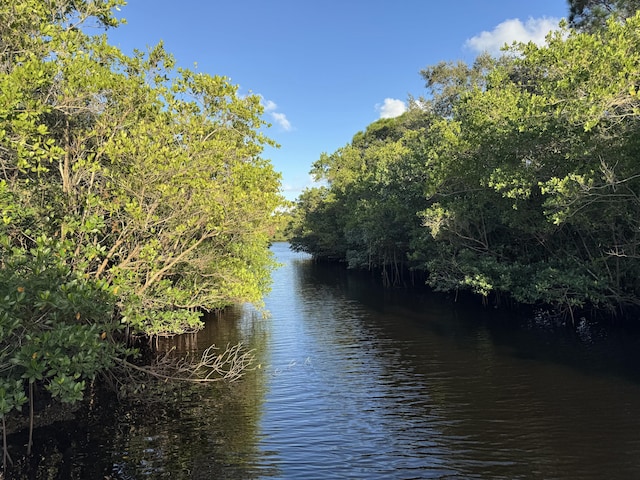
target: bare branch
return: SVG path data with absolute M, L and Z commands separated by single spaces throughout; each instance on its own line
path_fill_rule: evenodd
M 198 360 L 193 361 L 190 355 L 180 358 L 174 356 L 174 347 L 157 359 L 153 364 L 146 366 L 139 366 L 118 357 L 114 360 L 125 368 L 134 370 L 163 381 L 185 382 L 197 384 L 224 381 L 235 381 L 242 377 L 250 368 L 255 359 L 254 350 L 244 350 L 243 343 L 232 346 L 227 345 L 226 349 L 220 353 L 218 348 L 212 345 L 203 352 Z

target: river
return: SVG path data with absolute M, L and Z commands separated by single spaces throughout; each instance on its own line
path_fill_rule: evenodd
M 87 425 L 59 425 L 71 429 L 66 465 L 58 478 L 141 479 L 261 479 L 628 479 L 640 476 L 640 338 L 637 333 L 581 323 L 574 329 L 538 316 L 521 318 L 512 313 L 461 304 L 439 296 L 381 289 L 374 279 L 317 263 L 279 243 L 272 248 L 282 266 L 273 273 L 273 289 L 265 301 L 265 312 L 245 305 L 208 320 L 205 329 L 196 336 L 171 339 L 179 349 L 201 349 L 212 343 L 223 346 L 240 342 L 255 350 L 256 368 L 233 384 L 219 384 L 207 389 L 181 389 L 138 410 L 119 406 L 102 407 Z

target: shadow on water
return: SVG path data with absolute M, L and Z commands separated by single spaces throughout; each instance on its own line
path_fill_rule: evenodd
M 375 279 L 333 266 L 309 262 L 298 266 L 296 276 L 297 288 L 309 303 L 304 315 L 317 341 L 337 348 L 358 340 L 372 356 L 367 368 L 379 383 L 391 382 L 393 392 L 403 392 L 403 405 L 390 401 L 393 393 L 385 392 L 387 407 L 403 413 L 402 420 L 409 420 L 415 428 L 410 435 L 391 427 L 389 438 L 413 438 L 413 443 L 427 445 L 436 438 L 435 444 L 421 454 L 425 460 L 419 469 L 426 478 L 630 478 L 636 474 L 640 465 L 639 419 L 635 413 L 640 406 L 640 337 L 635 329 L 599 323 L 571 325 L 548 316 L 484 308 L 423 291 L 382 290 Z M 321 317 L 328 319 L 330 333 L 314 327 Z M 450 472 L 434 471 L 431 464 L 439 462 L 448 466 Z M 406 408 L 407 401 L 416 408 Z M 386 452 L 392 459 L 395 452 Z
M 431 292 L 425 287 L 385 289 L 373 273 L 349 271 L 341 265 L 309 262 L 301 264 L 297 271 L 297 280 L 302 286 L 311 285 L 314 289 L 321 285 L 325 296 L 340 296 L 350 301 L 354 301 L 381 315 L 396 315 L 404 325 L 409 322 L 442 337 L 446 337 L 463 348 L 469 347 L 470 339 L 481 338 L 489 342 L 503 354 L 507 354 L 517 359 L 555 363 L 568 366 L 584 374 L 614 376 L 640 384 L 640 325 L 612 323 L 608 320 L 592 320 L 578 319 L 575 325 L 568 320 L 551 314 L 546 311 L 523 308 L 516 310 L 483 307 L 478 299 L 464 298 L 458 301 L 452 295 Z
M 243 479 L 262 478 L 278 473 L 264 459 L 265 455 L 257 447 L 258 426 L 262 397 L 254 392 L 263 390 L 262 377 L 250 371 L 238 381 L 231 383 L 220 382 L 205 387 L 180 384 L 170 387 L 165 384 L 156 389 L 150 385 L 144 395 L 128 400 L 118 400 L 113 393 L 106 391 L 91 391 L 89 401 L 63 419 L 34 430 L 34 452 L 30 459 L 22 459 L 10 469 L 8 479 L 82 480 L 86 479 L 123 480 L 167 478 L 182 479 Z M 213 338 L 222 350 L 241 341 L 249 348 L 261 349 L 268 332 L 260 326 L 261 320 L 256 312 L 247 312 L 238 307 L 206 319 L 205 329 L 196 335 L 184 335 L 161 340 L 160 348 L 167 350 L 175 348 L 177 354 L 203 351 Z M 16 458 L 21 458 L 27 439 L 24 429 L 8 437 Z

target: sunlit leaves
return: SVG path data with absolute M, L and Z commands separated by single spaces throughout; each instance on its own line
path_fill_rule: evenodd
M 11 194 L 2 213 L 7 242 L 27 247 L 40 234 L 70 242 L 73 256 L 66 258 L 72 268 L 88 276 L 106 281 L 118 289 L 121 309 L 139 308 L 136 319 L 178 309 L 215 309 L 236 301 L 259 301 L 268 283 L 263 280 L 272 267 L 265 233 L 271 228 L 273 210 L 280 204 L 280 178 L 269 163 L 259 157 L 264 146 L 274 144 L 258 130 L 265 125 L 259 96 L 241 96 L 229 79 L 177 68 L 162 44 L 127 56 L 106 42 L 106 37 L 89 35 L 80 25 L 116 26 L 112 10 L 123 3 L 117 0 L 78 3 L 23 0 L 14 9 L 0 8 L 0 14 L 19 27 L 3 40 L 8 46 L 2 53 L 6 67 L 0 76 L 0 160 L 6 188 Z M 247 275 L 244 268 L 257 268 L 256 276 Z M 145 322 L 136 322 L 136 328 L 144 332 Z M 235 285 L 247 282 L 244 291 Z

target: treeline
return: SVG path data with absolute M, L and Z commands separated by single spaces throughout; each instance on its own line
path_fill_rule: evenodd
M 27 401 L 35 389 L 45 389 L 54 397 L 70 403 L 80 399 L 89 381 L 131 353 L 116 341 L 134 333 L 149 336 L 198 330 L 202 312 L 245 301 L 259 303 L 268 286 L 274 262 L 268 249 L 274 209 L 281 203 L 279 174 L 260 156 L 264 146 L 273 143 L 261 134 L 263 108 L 257 95 L 241 96 L 228 79 L 176 67 L 173 58 L 160 46 L 128 55 L 108 43 L 106 35 L 98 33 L 121 23 L 114 15 L 124 0 L 15 0 L 0 2 L 0 370 L 0 419 Z
M 640 307 L 640 26 L 640 15 L 588 23 L 589 12 L 583 5 L 572 13 L 574 22 L 580 20 L 590 28 L 573 29 L 567 26 L 549 35 L 547 45 L 515 45 L 497 59 L 483 54 L 472 64 L 442 63 L 422 70 L 429 96 L 410 99 L 410 109 L 399 118 L 378 120 L 356 135 L 350 143 L 332 154 L 322 155 L 311 171 L 324 186 L 306 190 L 298 200 L 291 229 L 293 247 L 323 258 L 346 262 L 350 268 L 377 269 L 388 285 L 410 282 L 409 273 L 421 274 L 436 291 L 472 291 L 488 302 L 513 301 L 518 303 L 551 305 L 573 317 L 578 309 L 587 308 L 617 314 Z

